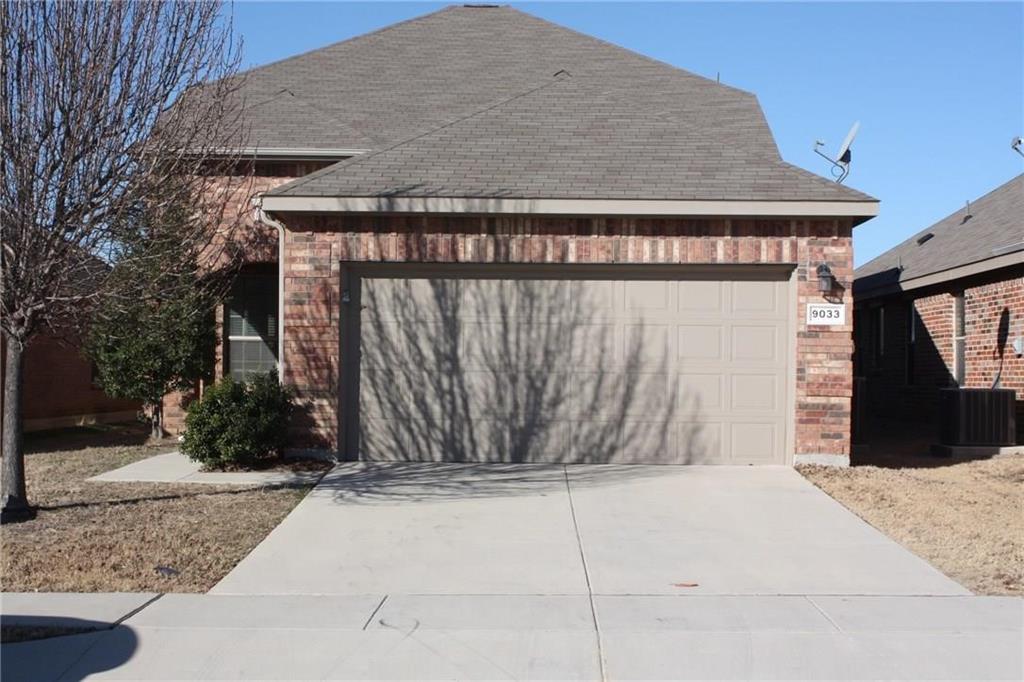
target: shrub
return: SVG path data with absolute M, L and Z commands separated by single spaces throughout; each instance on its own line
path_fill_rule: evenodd
M 186 430 L 182 444 L 182 452 L 208 468 L 219 468 L 230 466 L 249 468 L 280 454 L 284 447 L 293 398 L 291 391 L 279 383 L 273 373 L 259 376 L 244 384 L 227 377 L 205 391 L 201 399 L 190 404 L 186 420 Z

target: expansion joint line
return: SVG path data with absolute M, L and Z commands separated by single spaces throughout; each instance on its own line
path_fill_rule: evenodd
M 567 466 L 563 465 L 563 473 L 568 497 L 570 513 L 573 525 L 585 578 L 593 624 L 595 632 L 600 674 L 600 680 L 604 682 L 607 678 L 602 634 L 599 623 L 588 563 L 582 541 L 574 504 Z

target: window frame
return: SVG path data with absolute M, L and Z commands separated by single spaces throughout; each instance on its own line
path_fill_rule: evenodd
M 966 323 L 966 313 L 965 296 L 963 290 L 953 293 L 953 322 L 952 345 L 954 370 L 953 375 L 954 384 L 959 387 L 965 386 L 966 380 L 966 340 L 967 336 Z
M 906 385 L 911 386 L 915 385 L 915 371 L 916 337 L 917 323 L 919 316 L 916 307 L 916 301 L 910 300 L 907 307 L 907 325 L 905 345 L 905 381 Z
M 279 300 L 277 288 L 279 284 L 276 273 L 259 273 L 254 272 L 238 274 L 223 305 L 223 326 L 225 342 L 223 346 L 222 376 L 230 377 L 237 381 L 246 381 L 256 374 L 275 372 L 279 367 L 278 345 L 280 330 L 280 312 L 278 308 Z M 232 357 L 243 351 L 241 345 L 231 348 L 235 344 L 260 343 L 269 351 L 273 362 L 263 364 L 256 370 L 236 370 L 232 366 Z M 244 333 L 231 334 L 233 315 L 241 319 L 243 331 L 258 330 L 262 327 L 268 330 L 266 337 L 259 334 Z M 248 289 L 254 282 L 258 282 L 267 289 L 259 292 L 268 298 L 261 302 L 265 305 L 253 305 L 248 302 L 256 298 Z M 249 314 L 255 308 L 268 317 L 263 325 L 255 324 L 253 319 Z M 240 307 L 235 302 L 239 296 L 239 287 L 243 289 L 241 295 L 245 300 Z M 268 333 L 272 327 L 273 333 Z

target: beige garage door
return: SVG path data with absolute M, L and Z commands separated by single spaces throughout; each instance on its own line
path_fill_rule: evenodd
M 580 272 L 570 279 L 547 278 L 534 272 L 486 279 L 473 272 L 396 276 L 394 272 L 354 277 L 350 286 L 357 300 L 347 334 L 351 370 L 343 379 L 350 387 L 346 424 L 349 455 L 368 460 L 523 462 L 783 464 L 786 443 L 790 305 L 786 272 L 749 270 L 742 273 L 680 272 L 657 279 L 635 279 L 646 272 Z

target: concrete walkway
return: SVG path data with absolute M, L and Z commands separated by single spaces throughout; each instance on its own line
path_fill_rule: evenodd
M 316 483 L 323 474 L 319 471 L 283 471 L 279 470 L 222 472 L 201 472 L 201 465 L 178 452 L 172 452 L 147 458 L 93 477 L 87 480 L 109 482 L 144 482 L 189 483 L 228 485 L 258 485 L 271 486 L 294 485 L 310 485 Z
M 111 630 L 2 647 L 3 680 L 158 679 L 386 679 L 1021 679 L 1024 605 L 1021 599 L 976 597 L 845 510 L 788 468 L 486 466 L 397 464 L 388 466 L 342 465 L 333 470 L 272 534 L 208 595 L 167 595 L 151 601 Z
M 4 626 L 13 625 L 30 627 L 35 626 L 54 626 L 57 619 L 66 619 L 68 627 L 73 627 L 71 621 L 76 621 L 82 629 L 106 629 L 118 624 L 161 595 L 154 593 L 0 593 L 0 621 Z M 91 626 L 81 625 L 90 622 Z

